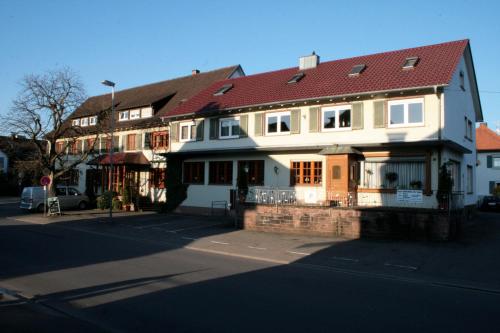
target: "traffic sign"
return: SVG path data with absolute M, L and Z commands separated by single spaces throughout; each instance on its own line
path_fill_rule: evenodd
M 48 176 L 42 176 L 40 180 L 40 184 L 43 186 L 46 186 L 50 184 L 51 182 L 51 178 Z

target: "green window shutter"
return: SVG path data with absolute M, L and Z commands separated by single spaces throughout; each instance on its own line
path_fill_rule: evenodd
M 196 141 L 203 141 L 204 139 L 204 121 L 203 119 L 201 120 L 197 120 L 196 123 Z
M 122 151 L 130 149 L 126 146 L 128 145 L 127 135 L 121 135 L 121 145 L 119 145 L 119 150 Z M 131 148 L 133 147 L 129 147 Z
M 386 122 L 387 117 L 385 107 L 385 101 L 376 101 L 373 103 L 374 113 L 374 128 L 381 128 L 386 127 Z
M 489 193 L 492 194 L 493 194 L 494 190 L 496 186 L 496 185 L 495 181 L 489 181 Z
M 137 150 L 141 150 L 142 148 L 142 135 L 143 134 L 139 133 L 137 135 L 136 133 L 135 141 L 135 145 L 136 145 L 135 149 Z
M 300 132 L 300 120 L 301 110 L 299 109 L 295 109 L 290 111 L 291 115 L 291 126 L 290 133 L 293 134 L 299 134 Z
M 493 159 L 491 155 L 487 155 L 487 168 L 492 168 L 493 164 Z
M 219 135 L 219 123 L 218 118 L 211 118 L 210 121 L 210 127 L 209 132 L 210 130 L 210 137 L 209 135 L 210 140 L 214 140 L 218 139 Z
M 320 130 L 320 114 L 321 112 L 320 107 L 311 107 L 309 110 L 309 132 L 313 133 L 321 131 Z
M 118 136 L 114 136 L 113 139 L 113 145 L 114 151 L 119 151 L 120 149 L 120 140 L 119 142 L 120 137 Z
M 263 118 L 264 120 L 264 114 L 262 113 L 256 113 L 254 119 L 255 119 L 254 134 L 256 136 L 263 136 L 264 134 L 264 123 Z
M 352 111 L 351 118 L 352 116 L 351 122 L 352 126 L 352 130 L 363 129 L 364 125 L 363 103 L 355 103 L 353 104 L 352 105 Z
M 144 133 L 144 148 L 147 149 L 151 148 L 151 132 L 146 132 L 148 133 Z
M 240 118 L 240 132 L 239 136 L 242 137 L 248 137 L 248 115 L 241 115 Z
M 175 124 L 171 124 L 171 133 L 170 137 L 172 142 L 178 142 L 179 140 L 179 123 L 173 123 Z

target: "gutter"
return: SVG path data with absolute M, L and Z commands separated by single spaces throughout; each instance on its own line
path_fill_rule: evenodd
M 440 84 L 436 85 L 430 86 L 425 86 L 406 88 L 393 89 L 389 90 L 371 91 L 365 92 L 340 95 L 313 97 L 303 99 L 282 101 L 278 101 L 266 103 L 256 104 L 241 106 L 236 107 L 227 109 L 220 109 L 216 111 L 212 112 L 202 113 L 204 112 L 194 112 L 177 115 L 160 117 L 163 119 L 167 119 L 168 122 L 170 119 L 185 118 L 200 116 L 209 116 L 213 114 L 217 114 L 223 111 L 232 111 L 260 107 L 273 106 L 279 104 L 287 104 L 305 102 L 316 100 L 347 98 L 369 95 L 375 95 L 388 93 L 401 92 L 416 90 L 432 89 L 436 92 L 438 88 L 448 86 L 448 84 Z

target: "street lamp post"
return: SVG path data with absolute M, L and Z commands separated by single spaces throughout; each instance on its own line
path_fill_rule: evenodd
M 110 198 L 110 202 L 109 215 L 110 222 L 112 222 L 113 199 L 113 182 L 114 176 L 113 161 L 114 139 L 114 91 L 115 83 L 111 81 L 105 80 L 101 82 L 103 85 L 111 87 L 111 115 L 110 128 L 111 142 L 109 150 L 110 164 L 111 173 L 110 178 L 111 190 L 109 194 Z

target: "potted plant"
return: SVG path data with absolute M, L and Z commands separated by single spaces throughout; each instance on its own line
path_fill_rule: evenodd
M 410 188 L 414 190 L 418 190 L 422 189 L 422 182 L 419 180 L 414 180 L 410 182 Z
M 385 175 L 386 178 L 390 185 L 391 184 L 395 182 L 398 180 L 398 174 L 395 172 L 387 172 Z

